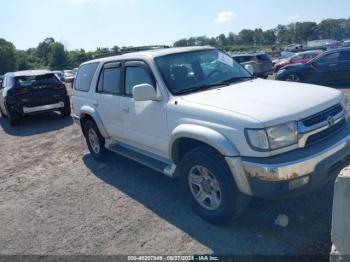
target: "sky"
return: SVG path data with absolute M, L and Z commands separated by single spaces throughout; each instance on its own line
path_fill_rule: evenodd
M 62 42 L 68 50 L 84 48 L 86 50 L 94 50 L 98 47 L 157 45 L 171 45 L 177 40 L 188 37 L 206 35 L 210 37 L 229 32 L 237 33 L 241 30 L 246 28 L 250 29 L 261 28 L 265 30 L 274 28 L 279 24 L 288 24 L 299 21 L 312 21 L 319 22 L 324 19 L 331 18 L 350 18 L 350 0 L 290 0 L 286 1 L 278 0 L 10 0 L 0 0 L 0 37 L 12 42 L 19 49 L 25 49 L 36 46 L 47 37 L 52 37 L 57 41 Z

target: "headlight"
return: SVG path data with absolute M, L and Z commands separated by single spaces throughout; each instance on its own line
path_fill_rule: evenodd
M 261 151 L 275 150 L 295 144 L 298 142 L 297 125 L 295 121 L 290 123 L 276 126 L 265 129 L 246 129 L 246 133 L 249 144 L 255 149 Z

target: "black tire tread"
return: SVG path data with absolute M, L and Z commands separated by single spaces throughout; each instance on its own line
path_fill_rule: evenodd
M 208 146 L 200 146 L 187 153 L 183 158 L 180 164 L 180 185 L 185 196 L 196 213 L 205 220 L 210 223 L 218 225 L 225 224 L 237 219 L 246 211 L 249 205 L 250 201 L 249 197 L 240 193 L 238 188 L 224 158 L 215 150 Z M 213 173 L 213 169 L 220 172 L 220 180 L 224 181 L 221 187 L 225 187 L 225 189 L 227 199 L 223 200 L 225 203 L 221 210 L 217 211 L 209 211 L 200 206 L 193 197 L 188 186 L 187 178 L 188 172 L 188 166 L 195 165 L 194 161 L 200 161 L 204 159 L 204 163 Z M 218 174 L 215 175 L 218 180 Z

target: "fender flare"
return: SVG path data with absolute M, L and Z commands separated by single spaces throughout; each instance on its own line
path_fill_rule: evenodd
M 89 106 L 83 106 L 80 111 L 80 120 L 81 122 L 84 117 L 84 115 L 89 115 L 95 122 L 101 134 L 104 138 L 110 138 L 110 136 L 107 131 L 98 113 L 93 107 Z
M 180 139 L 184 138 L 196 140 L 201 142 L 207 144 L 215 149 L 222 155 L 226 157 L 232 157 L 239 156 L 240 154 L 236 147 L 226 137 L 220 133 L 210 128 L 198 125 L 190 124 L 182 124 L 177 127 L 173 130 L 169 144 L 168 151 L 169 149 L 169 155 L 173 161 L 176 160 L 176 144 Z

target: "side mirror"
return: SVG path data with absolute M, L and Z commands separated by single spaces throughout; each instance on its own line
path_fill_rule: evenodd
M 157 99 L 157 95 L 156 90 L 152 85 L 148 84 L 141 84 L 133 87 L 133 97 L 135 101 L 148 101 L 155 100 Z
M 248 64 L 243 67 L 252 75 L 254 75 L 254 70 L 252 65 L 250 65 Z

